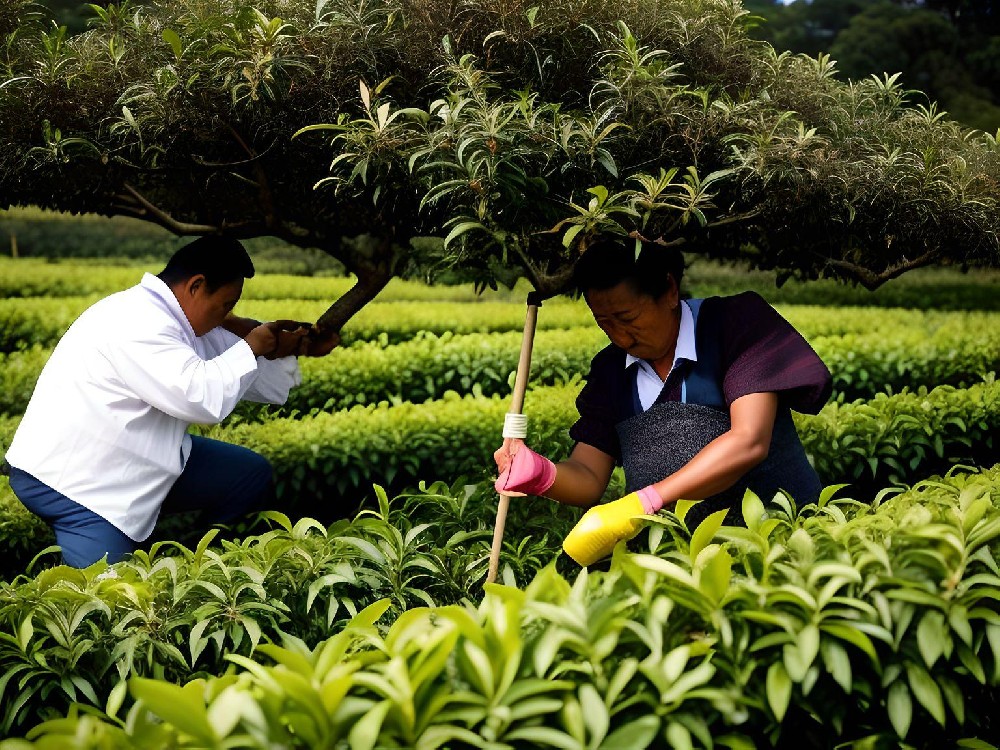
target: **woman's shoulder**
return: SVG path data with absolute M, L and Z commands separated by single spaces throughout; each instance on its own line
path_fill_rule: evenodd
M 737 315 L 748 314 L 774 314 L 774 308 L 758 293 L 754 291 L 746 291 L 732 295 L 707 297 L 702 302 L 703 309 L 707 309 L 717 313 Z
M 590 363 L 590 372 L 589 379 L 593 379 L 596 377 L 602 377 L 623 369 L 625 353 L 622 349 L 610 343 L 595 354 Z

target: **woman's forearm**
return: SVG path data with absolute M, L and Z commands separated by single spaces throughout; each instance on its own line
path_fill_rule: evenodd
M 667 505 L 680 499 L 701 500 L 730 488 L 743 476 L 767 457 L 778 403 L 777 396 L 772 393 L 746 395 L 734 403 L 731 410 L 732 428 L 708 444 L 680 469 L 652 486 Z
M 557 464 L 556 478 L 546 494 L 549 498 L 564 504 L 581 507 L 589 507 L 599 501 L 608 485 L 614 465 L 614 458 L 586 444 L 578 444 L 569 458 Z

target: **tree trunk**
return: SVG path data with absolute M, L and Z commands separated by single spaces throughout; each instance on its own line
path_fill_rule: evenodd
M 393 277 L 392 273 L 387 269 L 380 268 L 372 271 L 358 271 L 358 282 L 332 304 L 317 321 L 316 326 L 323 331 L 329 330 L 340 331 L 344 325 L 348 321 L 366 305 L 374 299 Z

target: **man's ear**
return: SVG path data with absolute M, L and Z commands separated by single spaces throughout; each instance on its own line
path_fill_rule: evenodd
M 197 292 L 205 287 L 206 277 L 202 274 L 196 274 L 188 279 L 185 283 L 184 288 L 185 292 L 191 296 L 195 296 Z

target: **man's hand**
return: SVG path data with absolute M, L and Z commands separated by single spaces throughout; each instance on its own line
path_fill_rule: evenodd
M 274 330 L 277 338 L 277 345 L 271 353 L 263 355 L 270 360 L 293 356 L 301 355 L 304 345 L 304 341 L 310 331 L 310 324 L 292 320 L 277 320 L 266 324 Z
M 258 357 L 263 356 L 267 357 L 273 352 L 277 350 L 279 344 L 278 335 L 279 330 L 268 323 L 256 326 L 245 335 L 244 339 L 250 347 L 254 355 Z
M 564 541 L 563 546 L 564 551 L 581 566 L 588 566 L 611 554 L 616 544 L 621 541 L 630 539 L 636 535 L 641 528 L 641 522 L 638 517 L 644 515 L 643 503 L 638 493 L 633 492 L 615 501 L 593 507 L 586 512 Z
M 304 350 L 299 353 L 303 356 L 316 357 L 324 356 L 328 354 L 341 343 L 341 338 L 338 332 L 333 329 L 321 329 L 314 326 L 310 326 L 305 339 L 305 345 Z
M 334 349 L 340 342 L 340 336 L 336 331 L 328 330 L 320 332 L 312 324 L 291 320 L 277 320 L 259 325 L 250 331 L 245 338 L 256 356 L 262 356 L 270 360 L 291 356 L 324 356 Z

